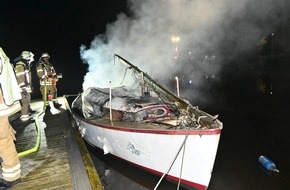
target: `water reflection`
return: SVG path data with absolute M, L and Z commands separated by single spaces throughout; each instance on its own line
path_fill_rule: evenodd
M 97 148 L 87 145 L 87 147 L 90 153 L 102 183 L 105 190 L 153 190 L 160 179 L 160 177 L 140 169 L 132 165 L 125 161 L 108 154 L 103 156 L 103 151 Z M 163 180 L 157 189 L 160 190 L 165 190 L 178 189 L 177 184 L 172 183 L 165 180 Z M 182 187 L 179 187 L 179 190 L 186 190 Z

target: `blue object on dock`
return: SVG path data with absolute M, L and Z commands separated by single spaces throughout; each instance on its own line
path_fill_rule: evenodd
M 279 172 L 279 171 L 276 167 L 275 163 L 272 161 L 267 157 L 262 155 L 262 156 L 259 157 L 259 161 L 262 166 L 266 169 L 270 171 Z

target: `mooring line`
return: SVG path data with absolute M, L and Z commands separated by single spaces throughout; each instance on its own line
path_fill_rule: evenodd
M 168 168 L 167 172 L 164 172 L 162 176 L 156 185 L 154 189 L 155 190 L 156 190 L 165 176 L 166 175 L 167 175 L 172 167 L 178 156 L 183 146 L 184 146 L 187 139 L 189 135 L 188 133 L 185 137 L 185 138 L 178 151 L 176 155 L 171 163 L 169 168 Z
M 180 174 L 178 184 L 177 190 L 179 190 L 180 185 L 181 181 L 182 172 L 183 168 L 183 164 L 184 160 L 185 150 L 186 143 L 185 141 L 183 148 L 182 162 L 181 163 Z

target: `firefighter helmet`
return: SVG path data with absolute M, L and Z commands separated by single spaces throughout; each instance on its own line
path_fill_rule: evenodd
M 33 59 L 34 55 L 32 52 L 27 51 L 23 51 L 21 55 L 21 57 L 25 60 L 29 61 L 30 62 L 34 61 L 34 57 Z
M 42 53 L 41 58 L 44 58 L 42 59 L 46 58 L 50 58 L 49 54 L 47 53 Z

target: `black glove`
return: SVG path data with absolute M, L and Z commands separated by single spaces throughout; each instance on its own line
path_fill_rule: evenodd
M 22 91 L 21 94 L 25 96 L 29 93 L 25 90 L 26 91 Z

